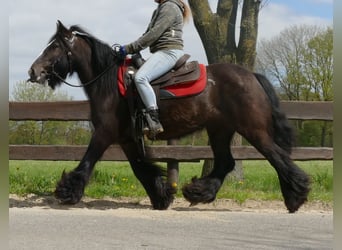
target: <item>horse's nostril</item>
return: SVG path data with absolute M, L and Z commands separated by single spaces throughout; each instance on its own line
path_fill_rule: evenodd
M 34 69 L 32 68 L 30 68 L 28 72 L 29 76 L 32 78 L 34 75 Z

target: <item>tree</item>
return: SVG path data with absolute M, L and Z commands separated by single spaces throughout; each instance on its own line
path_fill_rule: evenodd
M 58 144 L 88 144 L 90 137 L 90 128 L 88 122 L 70 122 L 48 121 L 10 121 L 9 126 L 9 144 L 34 144 L 36 145 L 47 144 L 53 145 Z M 51 88 L 45 88 L 37 84 L 28 83 L 23 81 L 16 84 L 14 87 L 11 100 L 22 102 L 45 101 L 61 101 L 71 100 L 73 99 L 66 94 L 68 93 L 58 90 L 53 91 Z
M 216 14 L 211 9 L 208 0 L 188 0 L 193 16 L 194 23 L 203 44 L 209 64 L 222 62 L 235 63 L 246 67 L 253 70 L 256 56 L 256 47 L 258 28 L 258 17 L 261 4 L 261 0 L 218 0 Z M 202 175 L 209 174 L 213 166 L 213 162 L 208 160 L 204 163 Z M 241 162 L 236 162 L 236 168 L 235 176 L 240 179 L 242 178 L 242 166 Z M 241 136 L 234 136 L 232 145 L 241 145 Z M 237 24 L 239 5 L 242 6 L 241 17 L 241 21 L 239 25 Z M 239 30 L 239 35 L 238 40 L 235 34 Z
M 332 84 L 333 62 L 332 52 L 333 46 L 333 33 L 331 28 L 325 29 L 321 27 L 309 25 L 302 25 L 300 26 L 293 26 L 286 29 L 277 36 L 269 40 L 265 40 L 261 41 L 258 51 L 257 64 L 258 70 L 261 71 L 273 80 L 280 88 L 283 98 L 290 100 L 303 100 L 307 101 L 312 100 L 327 101 L 332 100 Z
M 14 85 L 11 100 L 22 102 L 45 101 L 53 101 L 72 100 L 72 98 L 68 96 L 66 92 L 57 89 L 55 91 L 50 88 L 47 88 L 42 86 L 38 84 L 34 84 L 29 82 L 24 81 L 20 81 Z
M 194 23 L 197 30 L 202 41 L 207 57 L 209 63 L 226 62 L 236 63 L 244 66 L 250 69 L 253 69 L 256 55 L 256 48 L 258 25 L 258 16 L 261 4 L 261 0 L 218 0 L 216 14 L 211 9 L 208 1 L 188 0 L 189 4 L 192 11 Z M 239 4 L 242 4 L 241 20 L 240 25 L 237 24 Z M 239 31 L 239 35 L 238 42 L 235 34 L 238 29 Z
M 333 66 L 333 30 L 329 27 L 325 28 L 313 25 L 302 25 L 300 26 L 293 26 L 281 32 L 278 36 L 271 39 L 262 41 L 258 49 L 257 66 L 259 71 L 261 71 L 274 81 L 278 86 L 283 99 L 292 100 L 317 101 L 333 101 L 333 95 L 332 88 Z M 298 121 L 294 124 L 298 128 L 299 142 L 303 146 L 320 146 L 331 145 L 332 141 L 332 126 L 331 122 L 304 122 Z
M 332 83 L 333 79 L 333 29 L 328 27 L 327 29 L 322 31 L 308 42 L 308 49 L 304 53 L 304 58 L 306 62 L 304 66 L 304 74 L 309 80 L 311 84 L 311 90 L 315 96 L 313 97 L 315 100 L 326 101 L 332 101 L 333 99 Z

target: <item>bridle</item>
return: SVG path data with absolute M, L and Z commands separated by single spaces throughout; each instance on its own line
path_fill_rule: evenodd
M 59 59 L 57 59 L 52 65 L 52 69 L 51 74 L 52 74 L 57 77 L 60 81 L 71 87 L 84 87 L 89 85 L 95 82 L 99 79 L 105 74 L 113 67 L 117 64 L 116 63 L 114 60 L 113 64 L 110 65 L 103 71 L 93 79 L 85 83 L 83 83 L 80 85 L 75 85 L 68 82 L 59 75 L 54 69 L 55 65 L 59 62 Z M 64 44 L 65 42 L 62 38 L 64 50 L 66 50 L 66 55 L 68 63 L 69 73 L 72 72 L 72 58 L 71 60 L 72 53 L 68 45 Z M 76 35 L 88 36 L 86 34 L 78 32 L 72 32 L 73 36 L 70 40 L 66 38 L 64 39 L 72 43 Z
M 95 82 L 99 79 L 113 67 L 117 64 L 115 63 L 114 63 L 110 65 L 102 72 L 93 79 L 85 83 L 83 83 L 80 85 L 75 85 L 68 82 L 64 79 L 54 70 L 54 66 L 57 62 L 57 61 L 52 65 L 52 69 L 51 73 L 55 76 L 62 82 L 71 87 L 84 87 L 89 85 Z M 70 60 L 68 55 L 68 60 L 69 68 L 71 71 L 71 65 Z M 69 72 L 71 72 L 70 70 Z

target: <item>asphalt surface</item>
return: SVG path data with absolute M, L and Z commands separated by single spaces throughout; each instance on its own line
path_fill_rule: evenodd
M 32 250 L 49 249 L 78 250 L 135 249 L 188 249 L 204 250 L 215 249 L 316 249 L 322 250 L 333 248 L 333 212 L 300 212 L 292 215 L 282 211 L 265 212 L 214 210 L 189 210 L 185 209 L 161 211 L 157 211 L 146 208 L 124 208 L 100 210 L 84 208 L 51 209 L 42 207 L 22 208 L 15 207 L 9 209 L 9 224 L 10 234 L 9 245 L 11 250 Z

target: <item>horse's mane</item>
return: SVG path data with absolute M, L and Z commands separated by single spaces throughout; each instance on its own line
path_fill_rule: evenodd
M 77 35 L 82 37 L 86 41 L 90 47 L 92 51 L 92 67 L 94 71 L 95 77 L 100 74 L 110 66 L 115 65 L 108 72 L 102 76 L 93 84 L 91 84 L 86 88 L 92 92 L 101 95 L 111 93 L 117 88 L 117 71 L 119 63 L 118 59 L 115 56 L 111 47 L 107 44 L 98 39 L 82 28 L 78 25 L 74 25 L 70 27 L 70 31 L 77 32 Z

